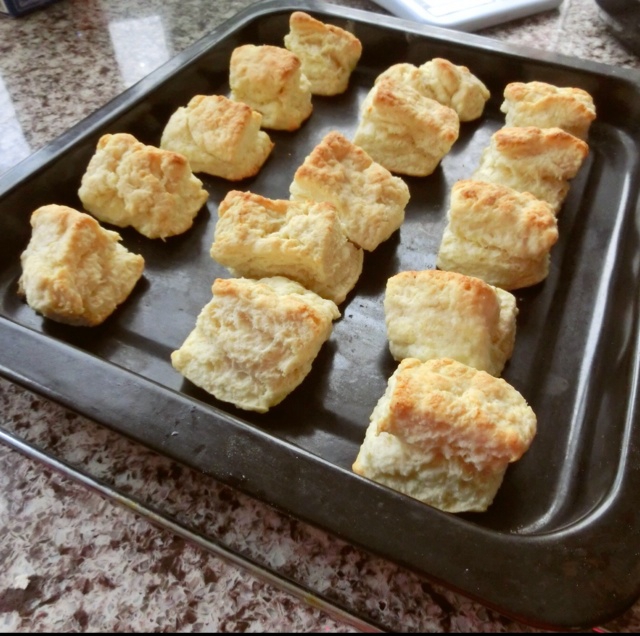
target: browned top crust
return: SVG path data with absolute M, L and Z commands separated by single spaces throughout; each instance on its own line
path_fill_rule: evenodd
M 359 39 L 350 32 L 331 24 L 326 24 L 301 11 L 294 11 L 290 17 L 290 31 L 284 38 L 285 47 L 300 58 L 302 66 L 302 72 L 310 81 L 312 94 L 330 96 L 342 93 L 347 89 L 351 73 L 355 68 L 362 53 L 362 45 Z
M 231 54 L 229 79 L 232 99 L 246 104 L 263 115 L 262 126 L 266 128 L 294 131 L 312 114 L 311 87 L 309 80 L 302 72 L 302 65 L 298 56 L 283 47 L 247 44 L 236 48 Z
M 350 240 L 364 249 L 371 251 L 398 229 L 404 220 L 405 209 L 410 197 L 408 186 L 401 178 L 394 176 L 385 168 L 373 160 L 368 154 L 337 131 L 330 131 L 305 159 L 303 163 L 296 171 L 290 190 L 293 199 L 303 199 L 329 202 L 334 205 Z
M 532 81 L 527 83 L 515 82 L 508 84 L 504 91 L 504 100 L 500 110 L 506 114 L 505 122 L 507 126 L 537 126 L 543 128 L 558 127 L 583 140 L 587 138 L 590 126 L 596 117 L 596 110 L 592 96 L 583 89 L 571 87 L 558 87 L 541 81 Z
M 46 317 L 59 322 L 80 326 L 95 326 L 102 323 L 129 295 L 142 274 L 144 267 L 144 257 L 132 253 L 119 243 L 121 237 L 118 233 L 105 229 L 90 215 L 65 206 L 53 204 L 39 207 L 31 216 L 32 235 L 29 243 L 21 256 L 22 274 L 19 283 L 19 293 L 24 295 L 29 306 Z
M 536 431 L 536 416 L 519 392 L 504 380 L 450 359 L 443 358 L 423 362 L 413 359 L 405 359 L 400 363 L 391 394 L 387 416 L 379 422 L 378 431 L 392 434 L 409 444 L 428 451 L 434 449 L 445 455 L 457 456 L 479 468 L 516 461 L 528 449 Z

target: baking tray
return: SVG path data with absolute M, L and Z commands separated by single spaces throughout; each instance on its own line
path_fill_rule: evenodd
M 522 622 L 553 629 L 586 628 L 618 616 L 640 596 L 640 474 L 638 450 L 638 348 L 640 81 L 637 73 L 347 8 L 309 1 L 291 3 L 268 1 L 245 10 L 0 178 L 0 373 L 154 449 L 399 564 L 419 572 Z M 550 275 L 544 283 L 516 293 L 519 311 L 515 351 L 503 376 L 525 396 L 538 416 L 538 434 L 526 456 L 510 467 L 494 503 L 486 514 L 446 514 L 353 474 L 351 468 L 373 409 L 396 365 L 388 352 L 382 304 L 386 278 L 402 270 L 432 268 L 444 225 L 449 189 L 456 180 L 470 176 L 491 134 L 503 124 L 502 91 L 507 82 L 532 80 L 582 87 L 593 95 L 599 114 L 589 136 L 591 152 L 572 186 L 559 218 L 560 240 L 553 250 Z M 230 188 L 249 190 L 273 198 L 287 198 L 294 171 L 329 129 L 338 129 L 349 137 L 355 129 L 359 107 L 377 74 L 397 61 L 420 64 L 436 55 L 467 66 L 491 89 L 492 97 L 481 120 L 461 125 L 461 136 L 433 176 L 406 179 L 412 195 L 402 229 L 365 258 L 364 272 L 306 380 L 282 403 L 264 415 L 243 412 L 218 401 L 182 378 L 170 365 L 170 353 L 181 345 L 210 294 L 212 279 L 229 274 L 208 257 L 218 204 Z M 40 204 L 57 203 L 80 208 L 76 190 L 99 137 L 106 132 L 129 132 L 145 143 L 157 145 L 170 114 L 196 94 L 227 94 L 229 55 L 243 43 L 282 45 L 291 11 L 298 9 L 353 31 L 363 43 L 363 55 L 344 96 L 315 98 L 313 116 L 295 133 L 270 132 L 276 148 L 258 176 L 236 184 L 201 175 L 211 197 L 190 231 L 165 242 L 148 240 L 131 230 L 122 230 L 123 244 L 146 259 L 145 274 L 128 301 L 99 328 L 73 328 L 42 319 L 16 297 L 20 255 L 30 237 L 29 216 Z

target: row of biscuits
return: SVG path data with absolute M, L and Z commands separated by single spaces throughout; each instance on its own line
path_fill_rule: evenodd
M 408 187 L 337 131 L 329 131 L 299 166 L 290 185 L 290 199 L 271 199 L 254 192 L 231 189 L 220 203 L 210 256 L 229 270 L 233 278 L 213 282 L 213 297 L 198 316 L 195 327 L 180 348 L 171 354 L 172 364 L 187 379 L 222 400 L 246 410 L 265 412 L 283 400 L 306 376 L 340 313 L 338 307 L 352 290 L 362 272 L 364 251 L 372 251 L 401 225 L 409 195 Z M 261 127 L 295 131 L 312 112 L 310 93 L 328 96 L 344 92 L 362 49 L 355 36 L 332 25 L 326 25 L 299 11 L 290 15 L 290 31 L 285 38 L 285 47 L 244 45 L 232 51 L 230 63 L 231 99 L 242 101 L 262 117 Z
M 437 258 L 437 265 L 440 269 L 454 271 L 478 277 L 493 285 L 512 290 L 535 285 L 548 277 L 551 251 L 558 239 L 557 217 L 570 187 L 570 180 L 576 176 L 589 152 L 586 140 L 590 125 L 596 115 L 592 98 L 585 90 L 571 87 L 558 87 L 534 80 L 527 83 L 515 82 L 506 86 L 501 110 L 506 114 L 505 125 L 495 132 L 481 156 L 479 164 L 470 179 L 461 180 L 452 187 L 447 221 Z
M 556 215 L 568 190 L 568 180 L 576 174 L 587 152 L 585 138 L 596 113 L 590 96 L 580 89 L 555 87 L 539 82 L 508 84 L 502 109 L 507 115 L 507 126 L 494 135 L 472 180 L 459 181 L 452 188 L 448 220 L 438 258 L 440 270 L 401 273 L 389 279 L 385 296 L 385 317 L 391 353 L 400 364 L 373 413 L 367 433 L 353 466 L 353 471 L 449 512 L 483 511 L 492 503 L 509 463 L 519 459 L 532 442 L 537 427 L 535 415 L 518 392 L 497 377 L 513 349 L 517 309 L 514 296 L 506 290 L 535 284 L 547 277 L 550 247 L 557 241 Z M 492 442 L 477 440 L 485 434 Z M 513 188 L 500 183 L 501 177 L 510 184 Z M 458 377 L 466 378 L 460 383 L 451 380 Z
M 388 279 L 383 302 L 390 353 L 399 364 L 371 415 L 370 422 L 352 468 L 355 473 L 442 510 L 453 513 L 486 510 L 493 501 L 509 464 L 519 459 L 528 448 L 536 432 L 536 416 L 518 391 L 498 377 L 514 348 L 517 309 L 514 295 L 475 278 L 456 273 L 431 270 L 401 272 Z M 480 117 L 490 92 L 466 67 L 457 67 L 437 58 L 420 66 L 397 64 L 380 75 L 364 106 L 368 119 L 361 125 L 355 139 L 370 143 L 366 147 L 390 168 L 415 175 L 430 175 L 457 136 L 455 124 Z M 430 125 L 418 126 L 418 119 L 408 116 L 434 112 L 434 97 L 441 117 L 420 120 Z M 361 134 L 384 120 L 386 137 L 380 144 L 380 135 Z M 433 81 L 438 75 L 446 81 Z
M 536 416 L 516 390 L 497 377 L 513 351 L 517 310 L 514 296 L 474 278 L 455 273 L 430 270 L 400 272 L 387 281 L 384 300 L 384 314 L 390 353 L 399 364 L 372 413 L 366 433 L 352 467 L 355 473 L 447 512 L 484 511 L 490 505 L 502 481 L 507 465 L 521 456 L 528 447 L 536 431 Z M 360 126 L 355 141 L 363 140 L 367 148 L 392 169 L 419 176 L 431 174 L 457 137 L 458 122 L 479 118 L 490 95 L 484 84 L 467 69 L 437 58 L 420 66 L 397 64 L 379 76 L 363 107 L 368 116 Z M 433 81 L 438 75 L 447 81 Z M 517 426 L 507 425 L 511 418 Z

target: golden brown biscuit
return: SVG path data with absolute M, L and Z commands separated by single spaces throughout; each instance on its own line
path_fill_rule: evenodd
M 40 207 L 31 216 L 32 236 L 21 256 L 22 272 L 19 282 L 19 292 L 35 311 L 54 321 L 79 326 L 96 326 L 103 322 L 129 295 L 143 272 L 144 260 L 142 256 L 131 253 L 119 243 L 120 234 L 105 229 L 91 216 L 68 207 L 53 204 Z
M 101 221 L 122 227 L 130 226 L 149 238 L 165 238 L 183 233 L 191 227 L 194 219 L 208 198 L 208 194 L 199 179 L 193 175 L 188 161 L 183 155 L 143 144 L 130 134 L 119 133 L 102 136 L 83 176 L 78 195 L 85 209 Z
M 478 167 L 471 177 L 477 180 L 501 184 L 522 192 L 528 192 L 550 204 L 556 214 L 560 209 L 570 186 L 569 181 L 575 177 L 589 153 L 589 147 L 585 142 L 559 128 L 529 127 L 503 127 L 492 135 L 489 146 L 484 150 Z
M 359 60 L 362 53 L 362 45 L 359 39 L 351 33 L 332 24 L 326 24 L 301 11 L 294 11 L 290 17 L 290 30 L 284 39 L 284 46 L 301 60 L 302 72 L 309 80 L 312 94 L 331 96 L 345 92 L 348 87 L 349 79 Z
M 379 163 L 391 172 L 414 176 L 427 176 L 433 173 L 444 156 L 448 153 L 459 134 L 459 118 L 454 110 L 422 95 L 410 86 L 391 77 L 379 79 L 369 92 L 363 103 L 358 124 L 353 141 Z
M 200 312 L 195 327 L 178 350 L 171 354 L 171 363 L 182 375 L 220 400 L 231 403 L 239 408 L 263 413 L 280 402 L 300 384 L 309 372 L 315 358 L 332 331 L 332 321 L 339 317 L 339 311 L 333 302 L 323 299 L 296 283 L 284 278 L 276 277 L 259 280 L 239 279 L 216 279 L 212 288 L 213 298 Z
M 414 358 L 424 361 L 435 358 L 448 357 L 496 376 L 500 375 L 506 362 L 512 354 L 515 337 L 517 308 L 515 298 L 512 294 L 494 287 L 477 278 L 456 273 L 435 270 L 405 271 L 388 278 L 384 301 L 385 321 L 391 354 L 395 359 Z
M 259 46 L 248 44 L 235 48 L 231 55 L 229 80 L 232 100 L 243 102 L 262 114 L 262 127 L 270 129 L 292 131 L 297 130 L 313 111 L 311 87 L 309 80 L 302 72 L 300 59 L 296 55 L 284 48 L 268 45 Z
M 202 172 L 228 180 L 237 181 L 256 175 L 268 157 L 274 145 L 268 135 L 260 129 L 262 116 L 245 104 L 233 101 L 223 96 L 215 95 L 211 96 L 197 95 L 191 99 L 186 107 L 180 107 L 170 118 L 162 134 L 161 147 L 180 153 L 186 156 L 194 172 Z
M 414 359 L 404 359 L 390 379 L 385 392 L 374 409 L 366 435 L 353 466 L 354 472 L 442 510 L 455 513 L 473 511 L 484 512 L 493 501 L 509 464 L 520 459 L 529 447 L 536 433 L 537 423 L 535 414 L 520 393 L 505 381 L 450 359 L 438 359 L 424 362 Z
M 407 84 L 424 96 L 433 99 L 446 106 L 453 108 L 463 122 L 474 120 L 480 117 L 490 96 L 490 92 L 482 81 L 470 72 L 466 66 L 458 66 L 443 58 L 434 58 L 419 66 L 408 63 L 401 63 L 391 66 L 378 76 L 377 81 L 390 77 Z
M 520 192 L 501 185 L 472 180 L 462 180 L 453 185 L 447 222 L 437 258 L 437 266 L 441 269 L 478 277 L 490 284 L 506 290 L 513 290 L 533 285 L 542 281 L 548 276 L 551 249 L 558 239 L 557 220 L 550 205 L 527 192 Z
M 507 85 L 504 91 L 504 100 L 500 109 L 506 116 L 505 122 L 508 127 L 523 126 L 536 126 L 542 128 L 558 127 L 583 140 L 587 139 L 590 126 L 597 114 L 592 96 L 584 89 L 569 87 L 559 87 L 540 81 L 514 82 Z
M 210 251 L 211 257 L 229 269 L 233 275 L 254 278 L 273 276 L 284 276 L 296 281 L 323 297 L 340 304 L 358 280 L 363 267 L 363 251 L 348 240 L 335 208 L 329 203 L 306 201 L 272 200 L 250 192 L 230 191 L 220 204 L 214 238 Z
M 405 209 L 410 197 L 408 186 L 403 180 L 392 175 L 388 170 L 372 160 L 368 154 L 337 131 L 328 133 L 306 158 L 304 162 L 296 171 L 290 189 L 292 200 L 322 201 L 330 203 L 335 207 L 350 240 L 365 250 L 372 251 L 382 242 L 388 239 L 400 226 L 404 219 Z

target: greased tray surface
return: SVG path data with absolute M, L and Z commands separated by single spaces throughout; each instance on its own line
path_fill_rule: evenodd
M 640 78 L 636 73 L 510 46 L 469 34 L 455 33 L 391 19 L 380 25 L 381 16 L 312 1 L 289 3 L 271 1 L 250 7 L 0 179 L 0 372 L 168 455 L 397 562 L 421 572 L 524 622 L 555 628 L 588 627 L 623 612 L 640 594 L 640 520 L 636 498 L 640 488 L 637 411 L 638 353 Z M 515 352 L 503 376 L 523 394 L 538 416 L 538 434 L 527 454 L 510 468 L 493 504 L 487 513 L 450 516 L 354 475 L 350 470 L 374 407 L 396 365 L 388 352 L 382 304 L 386 279 L 401 270 L 433 268 L 446 216 L 449 190 L 456 180 L 470 176 L 492 133 L 505 123 L 499 108 L 506 83 L 532 80 L 585 88 L 593 95 L 599 115 L 589 135 L 590 155 L 574 182 L 559 218 L 560 240 L 553 250 L 550 276 L 544 283 L 516 293 L 519 309 Z M 406 179 L 412 193 L 404 225 L 391 239 L 366 256 L 362 278 L 341 308 L 342 316 L 302 385 L 267 415 L 251 414 L 220 402 L 183 379 L 170 365 L 170 353 L 181 345 L 211 293 L 212 279 L 230 275 L 209 257 L 218 204 L 232 187 L 286 199 L 294 171 L 328 130 L 337 129 L 350 137 L 356 128 L 359 106 L 378 74 L 395 62 L 420 63 L 438 56 L 467 66 L 486 83 L 493 95 L 481 120 L 462 124 L 460 138 L 432 176 Z M 196 94 L 228 94 L 228 62 L 233 48 L 244 43 L 282 45 L 291 11 L 299 9 L 353 31 L 363 43 L 363 55 L 344 96 L 314 99 L 314 113 L 298 132 L 269 132 L 276 148 L 257 177 L 236 184 L 199 174 L 211 196 L 189 233 L 162 242 L 146 239 L 132 230 L 122 230 L 123 244 L 146 259 L 145 275 L 125 304 L 99 328 L 74 328 L 41 319 L 16 296 L 20 256 L 30 237 L 29 216 L 40 204 L 57 203 L 81 209 L 76 190 L 99 137 L 106 132 L 129 132 L 145 143 L 157 145 L 170 114 Z

